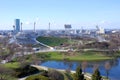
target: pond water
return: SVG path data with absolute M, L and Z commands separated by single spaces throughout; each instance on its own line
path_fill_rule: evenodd
M 99 69 L 102 76 L 106 76 L 106 71 L 105 67 L 106 61 L 108 63 L 109 62 L 111 67 L 109 71 L 109 78 L 112 80 L 120 80 L 120 58 L 116 58 L 118 59 L 111 60 L 97 61 L 88 61 L 87 64 L 87 69 L 86 67 L 85 72 L 92 73 L 93 73 L 94 69 L 95 64 L 96 65 L 99 66 Z M 45 61 L 39 65 L 48 67 L 52 68 L 61 69 L 68 69 L 68 68 L 72 70 L 76 70 L 76 67 L 80 65 L 82 65 L 83 62 L 71 61 L 56 61 L 54 60 L 50 61 Z

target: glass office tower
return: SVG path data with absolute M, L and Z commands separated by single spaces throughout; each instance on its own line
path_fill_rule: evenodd
M 20 32 L 20 19 L 15 19 L 15 30 L 16 32 Z

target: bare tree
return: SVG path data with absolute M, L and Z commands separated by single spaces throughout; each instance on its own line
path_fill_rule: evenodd
M 111 66 L 109 62 L 107 62 L 106 61 L 105 66 L 107 77 L 108 79 L 110 68 L 111 70 Z
M 69 68 L 68 68 L 64 71 L 66 71 L 66 73 L 70 74 L 71 73 L 71 69 Z
M 82 68 L 84 73 L 85 73 L 85 69 L 86 69 L 88 63 L 86 62 L 88 61 L 83 61 L 82 64 Z
M 41 63 L 41 58 L 38 58 L 36 54 L 32 54 L 32 57 L 31 57 L 33 64 L 38 65 Z
M 8 69 L 3 66 L 0 65 L 0 80 L 13 80 L 12 77 L 12 75 L 10 75 L 14 72 L 12 70 Z
M 62 73 L 58 71 L 54 70 L 49 70 L 48 72 L 48 76 L 53 80 L 64 80 L 64 77 Z
M 17 61 L 21 63 L 21 64 L 24 63 L 25 59 L 25 49 L 24 48 L 26 47 L 22 46 L 16 49 L 18 50 L 16 51 L 18 55 L 17 57 Z
M 93 69 L 94 71 L 99 68 L 99 64 L 94 64 Z
M 14 44 L 9 44 L 7 47 L 9 51 L 9 54 L 7 58 L 8 61 L 11 61 L 16 52 L 16 50 L 19 46 L 17 44 L 13 43 Z

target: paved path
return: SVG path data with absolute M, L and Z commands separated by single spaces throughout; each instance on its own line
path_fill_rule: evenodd
M 40 44 L 48 48 L 53 49 L 55 48 L 52 47 L 47 45 L 40 42 L 35 39 L 37 38 L 33 39 L 39 44 Z
M 38 69 L 42 69 L 44 70 L 53 69 L 48 67 L 36 65 L 30 65 L 32 66 L 37 68 Z M 88 77 L 88 74 L 83 75 L 89 79 L 91 79 L 91 78 L 90 74 Z M 54 70 L 61 71 L 65 71 L 67 70 L 61 69 L 55 69 Z M 75 73 L 75 71 L 71 70 L 71 73 Z
M 40 51 L 35 51 L 35 53 L 42 52 L 67 52 L 69 50 L 38 50 Z
M 25 80 L 27 77 L 23 78 L 17 79 L 20 80 Z
M 31 66 L 35 67 L 40 70 L 42 69 L 43 70 L 53 69 L 48 67 L 36 65 L 31 65 Z M 87 73 L 83 75 L 85 76 L 85 77 L 91 80 L 91 75 Z M 67 70 L 61 69 L 54 69 L 54 70 L 60 71 L 64 71 L 63 72 Z M 26 77 L 18 79 L 19 80 L 24 80 L 28 77 Z M 75 73 L 75 71 L 71 70 L 71 73 Z M 103 78 L 103 80 L 104 80 L 104 79 Z

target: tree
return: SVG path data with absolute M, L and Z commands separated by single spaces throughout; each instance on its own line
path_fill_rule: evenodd
M 0 65 L 0 80 L 14 80 L 14 78 L 12 76 L 13 71 L 10 69 L 5 68 L 4 66 Z
M 71 73 L 71 69 L 69 68 L 67 68 L 66 71 L 66 73 L 70 74 Z
M 13 58 L 14 52 L 15 54 L 15 49 L 16 49 L 18 45 L 15 43 L 8 43 L 10 42 L 9 39 L 11 38 L 7 37 L 2 37 L 4 38 L 0 38 L 0 59 L 2 60 L 11 61 Z
M 85 70 L 87 66 L 87 61 L 83 61 L 82 63 L 82 67 L 84 74 L 85 72 Z
M 92 80 L 101 80 L 101 77 L 98 67 L 94 72 L 92 76 Z
M 105 66 L 107 77 L 108 80 L 109 72 L 110 68 L 111 70 L 111 66 L 109 62 L 107 62 L 106 61 Z
M 82 74 L 82 70 L 79 65 L 76 69 L 76 74 L 75 72 L 74 79 L 77 80 L 84 80 L 84 75 Z
M 14 69 L 14 76 L 20 78 L 34 74 L 39 73 L 39 70 L 36 68 L 29 65 L 29 63 L 25 63 L 18 68 Z
M 0 46 L 0 58 L 1 60 L 5 60 L 9 54 L 8 49 L 6 48 L 4 48 Z
M 94 70 L 98 69 L 99 65 L 100 64 L 94 64 L 93 69 Z
M 31 58 L 32 62 L 32 64 L 38 65 L 41 64 L 42 60 L 40 57 L 39 59 L 35 53 L 33 53 Z
M 48 72 L 48 76 L 49 76 L 51 80 L 64 80 L 64 78 L 63 74 L 58 71 L 54 70 L 49 70 Z
M 8 44 L 7 49 L 9 50 L 9 54 L 8 55 L 7 60 L 10 61 L 14 58 L 14 56 L 16 53 L 16 51 L 19 46 L 18 44 L 14 43 L 10 44 Z
M 16 51 L 18 55 L 16 57 L 16 61 L 20 62 L 20 64 L 24 63 L 25 61 L 26 56 L 25 55 L 25 48 L 26 50 L 25 46 L 21 46 L 17 48 Z
M 41 75 L 32 75 L 28 77 L 24 80 L 51 80 L 49 78 Z

